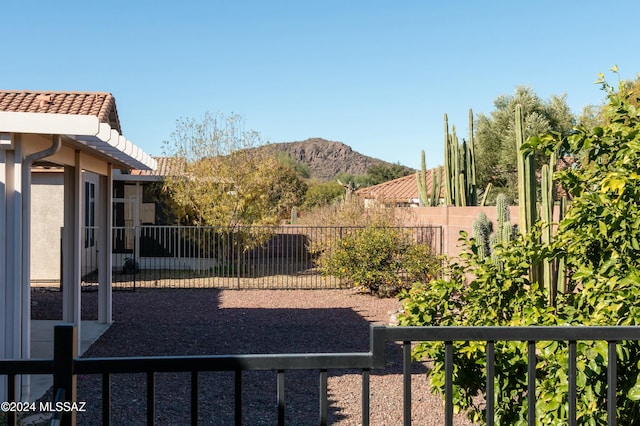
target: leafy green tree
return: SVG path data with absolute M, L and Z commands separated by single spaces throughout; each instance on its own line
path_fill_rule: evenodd
M 283 165 L 274 157 L 253 148 L 263 143 L 257 132 L 242 130 L 240 117 L 236 115 L 227 116 L 206 114 L 200 119 L 180 119 L 169 141 L 165 143 L 165 154 L 175 157 L 184 166 L 182 171 L 166 177 L 163 188 L 170 196 L 176 216 L 181 223 L 222 227 L 234 229 L 242 225 L 275 225 L 281 217 L 285 217 L 293 206 L 301 204 L 305 189 L 304 184 L 292 169 Z
M 387 164 L 380 163 L 372 166 L 367 169 L 367 175 L 370 179 L 368 184 L 375 185 L 406 176 L 415 172 L 416 171 L 399 163 Z
M 279 221 L 290 217 L 292 207 L 299 207 L 303 202 L 308 189 L 308 184 L 299 176 L 299 170 L 291 167 L 286 164 L 279 163 L 272 171 L 271 183 L 267 189 L 268 199 L 268 205 L 273 209 Z
M 326 182 L 314 181 L 308 183 L 307 191 L 304 196 L 304 201 L 302 205 L 302 210 L 307 211 L 317 207 L 333 204 L 336 201 L 344 198 L 345 189 L 338 182 L 334 181 Z
M 367 175 L 354 175 L 346 172 L 342 172 L 335 176 L 336 181 L 344 183 L 345 185 L 350 183 L 354 185 L 354 187 L 359 188 L 367 187 L 372 185 L 372 181 L 371 176 Z
M 516 104 L 521 104 L 523 112 L 525 140 L 529 137 L 554 131 L 564 134 L 569 133 L 574 125 L 575 119 L 566 102 L 566 95 L 558 96 L 551 96 L 549 100 L 545 101 L 538 97 L 530 87 L 518 86 L 513 95 L 500 95 L 494 101 L 495 110 L 488 115 L 478 114 L 475 126 L 477 187 L 484 188 L 490 183 L 493 187 L 492 194 L 506 193 L 510 199 L 517 199 L 517 185 L 515 130 L 514 118 Z

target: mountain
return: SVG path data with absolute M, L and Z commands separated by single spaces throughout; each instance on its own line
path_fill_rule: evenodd
M 275 143 L 270 144 L 260 147 L 268 152 L 275 155 L 282 153 L 288 154 L 297 161 L 308 166 L 311 178 L 323 181 L 333 180 L 341 173 L 356 175 L 365 175 L 371 166 L 379 164 L 391 165 L 391 163 L 361 154 L 355 151 L 349 146 L 341 142 L 330 141 L 320 138 L 312 138 L 302 141 Z

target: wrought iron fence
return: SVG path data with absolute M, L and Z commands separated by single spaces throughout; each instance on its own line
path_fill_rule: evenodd
M 341 238 L 363 227 L 324 227 L 312 226 L 244 227 L 233 229 L 210 227 L 160 226 L 139 226 L 135 227 L 114 227 L 112 236 L 113 246 L 112 262 L 114 288 L 156 287 L 161 288 L 290 289 L 336 288 L 344 287 L 338 278 L 321 275 L 318 265 L 318 258 L 324 252 L 332 249 Z M 429 244 L 436 255 L 443 254 L 443 229 L 439 226 L 398 227 L 408 242 Z M 85 264 L 81 270 L 91 272 L 84 275 L 83 283 L 87 285 L 97 284 L 97 264 Z M 95 262 L 96 256 L 85 256 L 82 262 Z
M 605 326 L 565 327 L 399 327 L 371 326 L 370 352 L 287 354 L 183 356 L 169 357 L 78 358 L 73 348 L 77 330 L 71 325 L 60 325 L 55 327 L 54 360 L 0 360 L 0 375 L 8 376 L 8 402 L 16 401 L 17 376 L 23 374 L 53 374 L 57 398 L 62 395 L 66 401 L 75 402 L 76 375 L 102 375 L 102 424 L 110 424 L 111 412 L 118 409 L 111 406 L 111 379 L 113 375 L 129 373 L 146 373 L 147 384 L 146 401 L 146 421 L 150 426 L 156 422 L 155 373 L 182 372 L 190 375 L 191 385 L 189 407 L 191 424 L 199 424 L 199 396 L 198 386 L 199 372 L 226 371 L 235 372 L 233 389 L 235 424 L 241 426 L 243 411 L 243 371 L 272 370 L 277 372 L 276 395 L 272 409 L 276 411 L 279 426 L 285 423 L 285 374 L 295 370 L 316 370 L 319 375 L 319 423 L 325 425 L 328 421 L 327 375 L 329 370 L 355 370 L 360 371 L 362 395 L 361 404 L 362 424 L 368 426 L 370 414 L 370 371 L 386 369 L 386 342 L 403 342 L 403 407 L 404 425 L 411 425 L 411 343 L 417 341 L 440 341 L 445 343 L 445 425 L 453 425 L 453 367 L 455 341 L 486 341 L 486 419 L 489 426 L 494 424 L 494 397 L 495 357 L 494 343 L 501 341 L 527 341 L 528 353 L 527 381 L 529 390 L 527 401 L 528 425 L 536 425 L 536 400 L 535 395 L 537 366 L 536 341 L 568 341 L 569 351 L 567 370 L 568 384 L 567 411 L 570 425 L 576 425 L 576 401 L 578 397 L 576 378 L 578 341 L 606 341 L 608 345 L 607 362 L 607 381 L 601 385 L 607 394 L 608 425 L 616 425 L 617 356 L 618 341 L 640 341 L 640 327 Z M 62 424 L 75 424 L 75 413 L 62 413 Z M 9 410 L 8 416 L 9 424 L 17 424 L 17 412 Z

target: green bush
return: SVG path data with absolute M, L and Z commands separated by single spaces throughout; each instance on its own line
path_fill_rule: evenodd
M 640 325 L 640 274 L 604 280 L 591 277 L 580 292 L 559 295 L 556 307 L 548 306 L 548 295 L 545 289 L 529 279 L 529 267 L 546 249 L 539 244 L 540 234 L 538 228 L 525 237 L 520 236 L 506 247 L 498 248 L 502 262 L 502 269 L 490 259 L 479 259 L 476 241 L 467 241 L 468 248 L 460 263 L 451 265 L 447 278 L 433 280 L 427 284 L 417 284 L 410 290 L 402 292 L 403 312 L 399 317 L 399 325 L 424 326 L 477 326 Z M 496 424 L 527 424 L 527 342 L 495 342 L 495 401 Z M 568 347 L 566 342 L 537 342 L 536 417 L 539 424 L 560 425 L 567 424 L 568 389 L 567 384 Z M 606 425 L 607 342 L 579 342 L 577 349 L 578 424 Z M 459 412 L 467 410 L 472 421 L 485 423 L 483 404 L 478 405 L 477 395 L 484 395 L 486 383 L 486 359 L 485 342 L 454 342 L 454 405 Z M 617 352 L 618 390 L 618 424 L 633 424 L 632 419 L 640 418 L 640 406 L 636 403 L 640 396 L 639 368 L 640 346 L 635 342 L 621 342 Z M 445 376 L 444 366 L 445 358 L 443 342 L 420 342 L 413 351 L 416 359 L 434 361 L 429 372 L 432 390 L 444 396 Z M 464 276 L 475 275 L 472 283 L 466 284 Z
M 435 276 L 437 272 L 439 263 L 427 244 L 412 244 L 401 228 L 372 226 L 359 229 L 354 229 L 347 235 L 338 241 L 336 246 L 325 251 L 321 256 L 319 262 L 321 270 L 323 274 L 337 277 L 352 285 L 382 297 L 388 297 L 396 295 L 401 289 L 406 288 L 415 280 Z
M 406 281 L 411 284 L 417 282 L 427 282 L 439 275 L 441 267 L 442 260 L 434 254 L 431 244 L 425 243 L 409 244 L 404 253 L 401 267 Z

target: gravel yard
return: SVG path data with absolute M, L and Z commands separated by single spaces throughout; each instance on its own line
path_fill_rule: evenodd
M 113 294 L 113 326 L 85 353 L 84 357 L 315 352 L 365 352 L 369 350 L 369 328 L 371 323 L 388 324 L 392 313 L 401 306 L 396 299 L 380 299 L 348 290 L 243 290 L 185 289 L 169 290 L 144 289 L 134 292 L 118 291 Z M 402 425 L 402 360 L 400 347 L 390 343 L 387 348 L 387 368 L 383 371 L 371 371 L 371 425 Z M 246 425 L 272 425 L 277 423 L 276 372 L 246 372 L 243 376 L 243 420 Z M 200 373 L 200 425 L 233 425 L 233 373 Z M 353 371 L 329 371 L 329 423 L 336 425 L 361 425 L 361 375 Z M 299 371 L 286 373 L 286 421 L 292 425 L 312 425 L 318 423 L 318 372 Z M 112 377 L 112 424 L 146 424 L 146 375 L 123 374 Z M 156 425 L 177 425 L 189 423 L 189 374 L 156 374 Z M 443 425 L 443 405 L 441 399 L 429 393 L 424 364 L 414 363 L 412 382 L 412 420 L 415 425 Z M 78 414 L 78 424 L 86 425 L 101 424 L 101 378 L 81 375 L 78 379 L 78 400 L 88 402 L 87 412 Z M 61 319 L 62 300 L 60 292 L 37 290 L 32 293 L 32 319 Z M 97 319 L 97 292 L 82 293 L 83 320 Z M 470 424 L 463 415 L 454 419 L 457 426 Z

